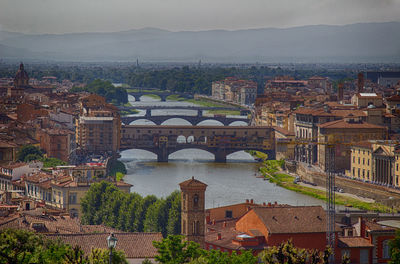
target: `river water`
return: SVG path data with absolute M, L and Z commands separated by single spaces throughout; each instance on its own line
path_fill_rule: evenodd
M 192 176 L 208 185 L 206 192 L 206 208 L 209 208 L 243 202 L 247 199 L 254 199 L 254 202 L 260 203 L 277 202 L 282 204 L 299 205 L 326 205 L 323 201 L 287 190 L 255 176 L 260 176 L 258 172 L 259 164 L 247 153 L 242 151 L 231 154 L 227 158 L 227 163 L 215 163 L 213 154 L 198 149 L 187 149 L 170 154 L 168 163 L 158 163 L 156 154 L 141 150 L 128 150 L 121 152 L 121 160 L 126 165 L 128 173 L 125 177 L 125 181 L 134 185 L 130 191 L 144 195 L 154 194 L 158 197 L 165 197 L 175 190 L 179 189 L 179 183 L 192 177 Z M 135 102 L 133 97 L 128 97 L 132 105 L 165 105 L 172 106 L 193 105 L 186 102 L 160 102 L 159 100 L 143 96 L 140 102 Z M 152 110 L 153 115 L 160 111 L 160 114 L 167 115 L 182 113 L 189 115 L 196 115 L 195 111 L 186 110 Z M 187 121 L 180 119 L 172 119 L 165 122 L 166 125 L 190 125 Z M 200 123 L 204 125 L 220 125 L 218 121 L 207 120 Z M 152 124 L 152 122 L 144 120 L 137 120 L 131 124 Z M 232 125 L 245 125 L 245 123 L 238 121 Z M 141 111 L 136 115 L 145 115 L 145 110 Z

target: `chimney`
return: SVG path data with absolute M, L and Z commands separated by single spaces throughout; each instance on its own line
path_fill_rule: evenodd
M 223 227 L 225 228 L 227 225 L 226 221 L 223 222 Z
M 365 232 L 366 228 L 365 226 L 365 222 L 362 217 L 363 216 L 359 216 L 358 219 L 358 233 L 360 237 L 365 237 Z
M 275 206 L 278 205 L 277 201 L 275 201 L 274 204 Z
M 246 199 L 246 203 L 249 203 L 249 199 Z
M 364 84 L 364 75 L 361 71 L 358 75 L 357 90 L 358 93 L 362 93 L 363 92 Z
M 338 86 L 338 95 L 337 97 L 338 101 L 342 101 L 344 96 L 344 89 L 343 85 L 344 87 L 343 83 L 339 83 Z
M 266 204 L 267 203 L 263 202 L 263 206 L 266 206 Z
M 268 205 L 270 208 L 272 206 L 271 202 L 269 202 Z
M 215 225 L 216 222 L 214 218 L 212 221 L 212 225 Z
M 254 203 L 253 199 L 251 199 L 250 202 L 252 205 Z
M 222 238 L 221 233 L 218 233 L 217 236 L 217 240 L 221 240 Z

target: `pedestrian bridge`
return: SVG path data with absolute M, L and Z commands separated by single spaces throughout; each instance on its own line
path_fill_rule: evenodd
M 214 154 L 216 162 L 226 162 L 226 156 L 237 151 L 250 150 L 256 150 L 267 154 L 269 159 L 275 159 L 275 135 L 272 127 L 259 127 L 237 126 L 201 126 L 197 127 L 189 126 L 157 126 L 135 125 L 124 125 L 121 129 L 121 135 L 120 150 L 135 149 L 140 149 L 149 151 L 157 155 L 158 162 L 167 162 L 170 154 L 183 149 L 201 149 Z

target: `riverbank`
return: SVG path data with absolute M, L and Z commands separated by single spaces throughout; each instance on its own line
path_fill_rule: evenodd
M 322 187 L 303 184 L 295 183 L 295 177 L 287 174 L 282 171 L 280 167 L 282 162 L 278 161 L 267 160 L 267 155 L 263 153 L 254 151 L 250 152 L 254 157 L 263 161 L 263 165 L 260 169 L 260 172 L 263 174 L 264 178 L 277 185 L 286 189 L 299 193 L 303 194 L 325 201 L 327 200 L 326 195 L 326 189 Z M 343 194 L 339 193 L 335 193 L 335 204 L 340 205 L 348 206 L 364 210 L 382 212 L 391 212 L 392 208 L 389 207 L 382 204 L 377 203 L 370 199 L 366 199 L 362 197 L 358 197 L 354 195 Z

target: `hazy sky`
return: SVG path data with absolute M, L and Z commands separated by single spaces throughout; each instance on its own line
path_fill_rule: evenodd
M 286 27 L 316 24 L 347 24 L 361 22 L 373 22 L 400 21 L 400 0 L 0 0 L 0 29 L 4 30 L 31 33 L 49 33 L 118 31 L 148 27 L 156 27 L 175 31 L 182 30 L 236 29 L 271 27 Z

